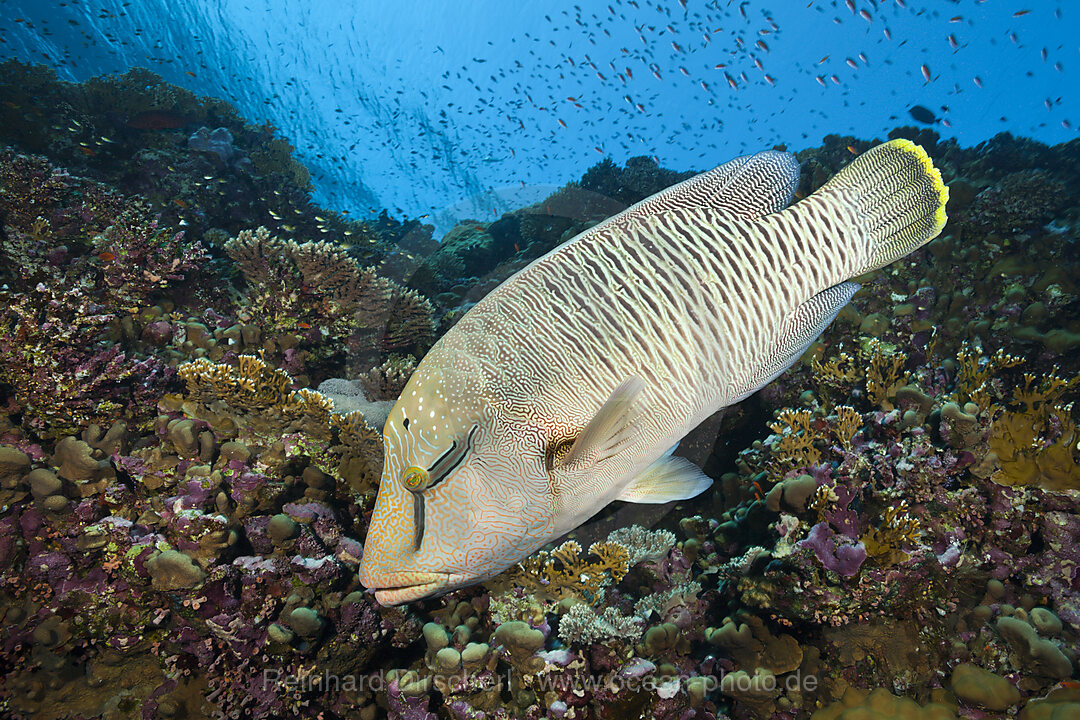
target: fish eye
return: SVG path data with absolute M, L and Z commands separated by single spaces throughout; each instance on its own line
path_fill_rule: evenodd
M 432 463 L 431 472 L 420 467 L 410 465 L 403 474 L 403 484 L 412 493 L 415 531 L 414 550 L 419 552 L 423 538 L 425 522 L 425 506 L 423 492 L 438 483 L 453 471 L 464 460 L 478 426 L 474 426 L 469 432 L 464 443 L 459 444 L 456 440 L 452 442 L 451 447 Z
M 447 476 L 464 460 L 478 426 L 474 426 L 470 431 L 464 443 L 453 441 L 450 447 L 432 463 L 430 471 L 419 466 L 409 466 L 404 472 L 402 478 L 403 483 L 407 489 L 415 493 L 420 493 L 442 481 Z
M 416 466 L 412 466 L 406 469 L 403 478 L 403 482 L 408 490 L 415 492 L 420 492 L 427 488 L 430 484 L 431 480 L 429 473 L 424 469 Z

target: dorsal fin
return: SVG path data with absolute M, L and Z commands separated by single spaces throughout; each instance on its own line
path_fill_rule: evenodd
M 628 224 L 645 217 L 681 208 L 709 208 L 723 212 L 728 217 L 742 219 L 754 219 L 782 210 L 791 202 L 799 179 L 799 164 L 793 154 L 779 151 L 765 151 L 749 156 L 742 156 L 670 187 L 638 203 L 595 227 L 600 229 L 610 224 Z

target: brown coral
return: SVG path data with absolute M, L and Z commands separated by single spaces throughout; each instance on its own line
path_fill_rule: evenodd
M 352 489 L 358 492 L 368 491 L 377 485 L 383 467 L 383 451 L 381 434 L 379 430 L 370 426 L 359 410 L 346 414 L 330 414 L 330 425 L 335 432 L 339 443 L 330 449 L 340 459 L 336 471 L 337 476 L 346 481 Z
M 382 351 L 428 346 L 434 335 L 433 305 L 419 294 L 377 274 L 373 267 L 361 268 L 342 247 L 325 242 L 298 242 L 273 237 L 264 226 L 252 231 L 247 229 L 225 244 L 226 253 L 237 263 L 249 284 L 247 303 L 250 313 L 271 328 L 319 328 L 332 340 L 340 341 L 359 331 L 365 335 L 376 334 L 376 343 Z
M 834 434 L 841 446 L 846 449 L 850 449 L 854 436 L 861 430 L 863 422 L 861 415 L 850 406 L 843 405 L 835 407 L 836 420 L 831 426 Z

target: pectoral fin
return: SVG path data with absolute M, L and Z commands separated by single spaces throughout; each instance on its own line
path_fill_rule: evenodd
M 640 400 L 645 388 L 643 381 L 636 377 L 629 377 L 618 386 L 575 441 L 566 457 L 557 464 L 555 469 L 567 469 L 586 466 L 594 466 L 614 456 L 630 445 L 638 438 L 640 431 L 638 424 L 641 415 Z
M 631 482 L 616 499 L 627 502 L 657 504 L 694 497 L 708 488 L 712 483 L 712 479 L 705 475 L 701 469 L 688 460 L 666 454 L 651 465 L 640 475 Z

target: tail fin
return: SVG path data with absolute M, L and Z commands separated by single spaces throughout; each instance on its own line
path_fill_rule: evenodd
M 937 236 L 947 221 L 945 209 L 949 194 L 940 174 L 923 148 L 906 139 L 896 139 L 872 148 L 855 159 L 813 195 L 842 195 L 847 203 L 854 202 L 864 221 L 863 230 L 868 247 L 867 263 L 856 274 L 862 274 L 885 266 L 917 249 Z

